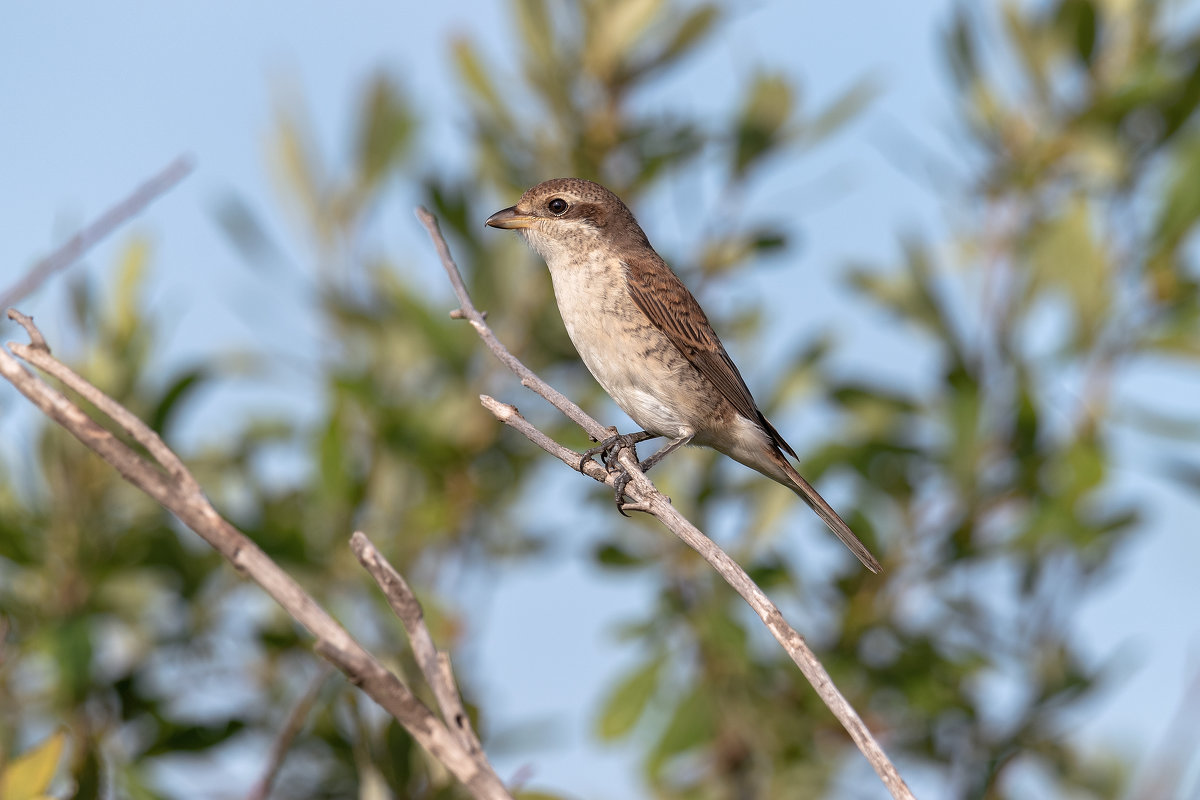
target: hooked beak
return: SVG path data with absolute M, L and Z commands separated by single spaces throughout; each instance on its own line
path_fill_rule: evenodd
M 495 213 L 486 220 L 485 225 L 496 228 L 505 229 L 521 229 L 531 227 L 536 220 L 535 217 L 519 213 L 516 206 L 511 206 Z

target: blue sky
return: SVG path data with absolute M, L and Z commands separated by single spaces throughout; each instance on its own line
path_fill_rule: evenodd
M 134 225 L 95 251 L 86 267 L 104 276 L 131 231 L 147 233 L 154 245 L 154 277 L 147 301 L 165 320 L 164 358 L 173 363 L 244 348 L 252 334 L 268 352 L 292 353 L 319 346 L 298 301 L 240 262 L 213 220 L 214 206 L 233 191 L 261 212 L 281 243 L 299 239 L 280 207 L 268 165 L 268 133 L 281 98 L 302 98 L 326 154 L 338 153 L 349 132 L 361 81 L 380 68 L 397 74 L 420 109 L 429 153 L 449 169 L 469 170 L 458 125 L 464 118 L 448 55 L 447 36 L 467 32 L 502 63 L 513 63 L 505 3 L 82 3 L 52 2 L 0 4 L 0 286 L 6 286 L 58 241 L 181 152 L 197 158 L 197 172 Z M 862 77 L 875 77 L 882 92 L 862 117 L 830 146 L 768 176 L 752 201 L 762 207 L 794 209 L 804 243 L 796 270 L 751 278 L 741 290 L 769 305 L 789 302 L 779 315 L 799 335 L 820 330 L 851 313 L 836 273 L 850 260 L 889 264 L 898 255 L 898 235 L 913 230 L 945 243 L 945 209 L 932 189 L 898 163 L 910 140 L 938 150 L 951 126 L 937 41 L 950 4 L 937 0 L 897 3 L 877 0 L 858 4 L 761 2 L 747 5 L 704 57 L 668 77 L 657 91 L 671 102 L 718 110 L 730 102 L 737 84 L 761 64 L 785 67 L 817 106 Z M 470 657 L 477 666 L 491 718 L 499 727 L 541 719 L 554 720 L 558 746 L 533 762 L 535 780 L 592 798 L 637 796 L 635 769 L 620 748 L 597 753 L 587 739 L 589 719 L 613 671 L 633 655 L 616 649 L 608 627 L 647 600 L 646 588 L 595 576 L 585 561 L 588 522 L 566 506 L 552 513 L 564 530 L 582 530 L 567 558 L 507 571 L 491 586 L 486 612 L 474 616 Z M 1193 566 L 1200 558 L 1194 501 L 1153 474 L 1162 443 L 1122 434 L 1119 491 L 1151 498 L 1151 533 L 1121 555 L 1122 567 L 1080 617 L 1080 633 L 1097 659 L 1122 654 L 1129 679 L 1079 719 L 1089 741 L 1142 750 L 1156 745 L 1199 662 L 1197 606 Z M 236 429 L 229 411 L 286 405 L 302 417 L 316 408 L 294 384 L 274 389 L 229 387 L 207 398 L 188 437 L 192 443 Z M 866 319 L 843 354 L 849 367 L 902 381 L 923 368 L 923 355 L 881 335 Z M 399 187 L 376 231 L 380 243 L 418 269 L 436 268 L 425 238 L 409 212 L 411 201 Z M 62 280 L 25 302 L 53 343 L 64 339 Z M 1196 383 L 1165 368 L 1135 377 L 1123 392 L 1186 395 Z M 686 236 L 686 230 L 656 205 L 644 222 L 653 239 Z M 14 392 L 0 386 L 0 433 L 20 438 Z M 787 420 L 792 443 L 802 446 L 817 430 L 800 417 Z M 526 759 L 498 757 L 502 774 L 512 774 Z M 553 644 L 554 659 L 528 656 Z M 821 535 L 806 528 L 804 544 Z M 563 600 L 547 608 L 547 593 Z

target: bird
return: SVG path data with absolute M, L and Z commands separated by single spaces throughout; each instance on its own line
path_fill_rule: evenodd
M 585 454 L 582 463 L 599 452 L 603 458 L 624 448 L 646 440 L 665 437 L 668 443 L 639 465 L 644 472 L 684 445 L 708 446 L 782 484 L 800 496 L 868 569 L 879 573 L 881 565 L 837 513 L 788 461 L 797 454 L 760 410 L 744 380 L 695 297 L 657 253 L 631 211 L 617 195 L 600 184 L 585 179 L 569 177 L 544 181 L 525 191 L 516 204 L 489 216 L 486 226 L 517 231 L 548 266 L 560 314 L 568 335 L 585 365 L 604 390 L 643 431 L 607 438 Z M 627 473 L 616 480 L 618 508 L 624 513 L 622 502 Z

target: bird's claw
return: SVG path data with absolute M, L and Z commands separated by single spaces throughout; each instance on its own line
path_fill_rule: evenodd
M 624 491 L 631 479 L 629 472 L 622 468 L 619 473 L 614 479 L 615 501 L 618 511 L 622 516 L 629 517 L 624 508 Z
M 616 427 L 609 427 L 610 435 L 582 454 L 579 463 L 579 471 L 583 473 L 585 464 L 589 459 L 599 456 L 608 473 L 617 473 L 614 483 L 616 504 L 619 512 L 624 516 L 629 516 L 624 509 L 624 490 L 631 479 L 629 474 L 625 469 L 615 466 L 622 450 L 631 449 L 636 457 L 636 444 L 656 437 L 655 435 L 642 431 L 630 434 L 618 434 Z
M 621 450 L 628 448 L 633 449 L 636 456 L 636 444 L 653 437 L 644 431 L 630 434 L 619 434 L 615 426 L 608 428 L 612 435 L 602 440 L 595 446 L 583 452 L 579 462 L 579 471 L 583 472 L 585 463 L 598 455 L 606 469 L 613 471 L 613 465 Z

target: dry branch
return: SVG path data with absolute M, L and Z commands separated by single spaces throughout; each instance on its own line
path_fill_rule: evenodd
M 268 762 L 262 776 L 247 795 L 247 800 L 267 800 L 293 741 L 303 727 L 309 713 L 315 703 L 321 688 L 333 670 L 329 664 L 323 664 L 305 692 L 300 697 L 286 719 L 272 747 Z
M 626 493 L 635 501 L 623 507 L 652 514 L 704 558 L 751 607 L 791 658 L 873 767 L 893 797 L 899 800 L 912 800 L 914 796 L 895 767 L 855 710 L 837 688 L 826 670 L 800 634 L 788 624 L 776 605 L 734 560 L 676 510 L 639 469 L 636 453 L 624 448 L 617 459 L 631 477 Z M 451 316 L 467 319 L 490 350 L 520 378 L 523 385 L 540 395 L 578 424 L 595 440 L 606 436 L 607 429 L 525 367 L 495 336 L 473 304 L 459 270 L 440 231 L 436 218 L 424 208 L 416 208 L 416 215 L 429 233 L 460 304 Z M 559 444 L 524 419 L 515 408 L 485 395 L 480 400 L 499 420 L 518 431 L 578 472 L 582 455 Z M 617 476 L 589 459 L 583 466 L 583 473 L 612 486 Z
M 218 514 L 184 464 L 147 425 L 53 356 L 31 319 L 11 309 L 8 316 L 25 327 L 33 344 L 8 343 L 13 353 L 77 392 L 114 421 L 155 459 L 148 461 L 92 419 L 71 400 L 26 369 L 12 355 L 0 348 L 0 373 L 43 412 L 103 458 L 126 479 L 164 506 L 232 563 L 241 574 L 256 582 L 317 640 L 314 648 L 397 720 L 435 758 L 479 800 L 511 800 L 511 796 L 480 750 L 472 751 L 389 671 L 251 540 Z
M 173 188 L 193 170 L 193 164 L 190 158 L 182 156 L 177 158 L 157 174 L 146 181 L 124 199 L 111 207 L 89 225 L 77 233 L 53 252 L 40 260 L 20 279 L 0 296 L 0 309 L 8 308 L 29 295 L 51 275 L 75 262 L 97 243 L 109 235 L 112 231 L 145 209 L 149 204 Z
M 361 563 L 375 579 L 394 612 L 404 626 L 411 644 L 416 661 L 434 694 L 444 721 L 468 753 L 477 754 L 482 752 L 482 746 L 473 729 L 465 709 L 451 669 L 448 655 L 437 650 L 425 622 L 421 605 L 403 577 L 379 552 L 363 532 L 356 532 L 351 539 L 351 548 Z

